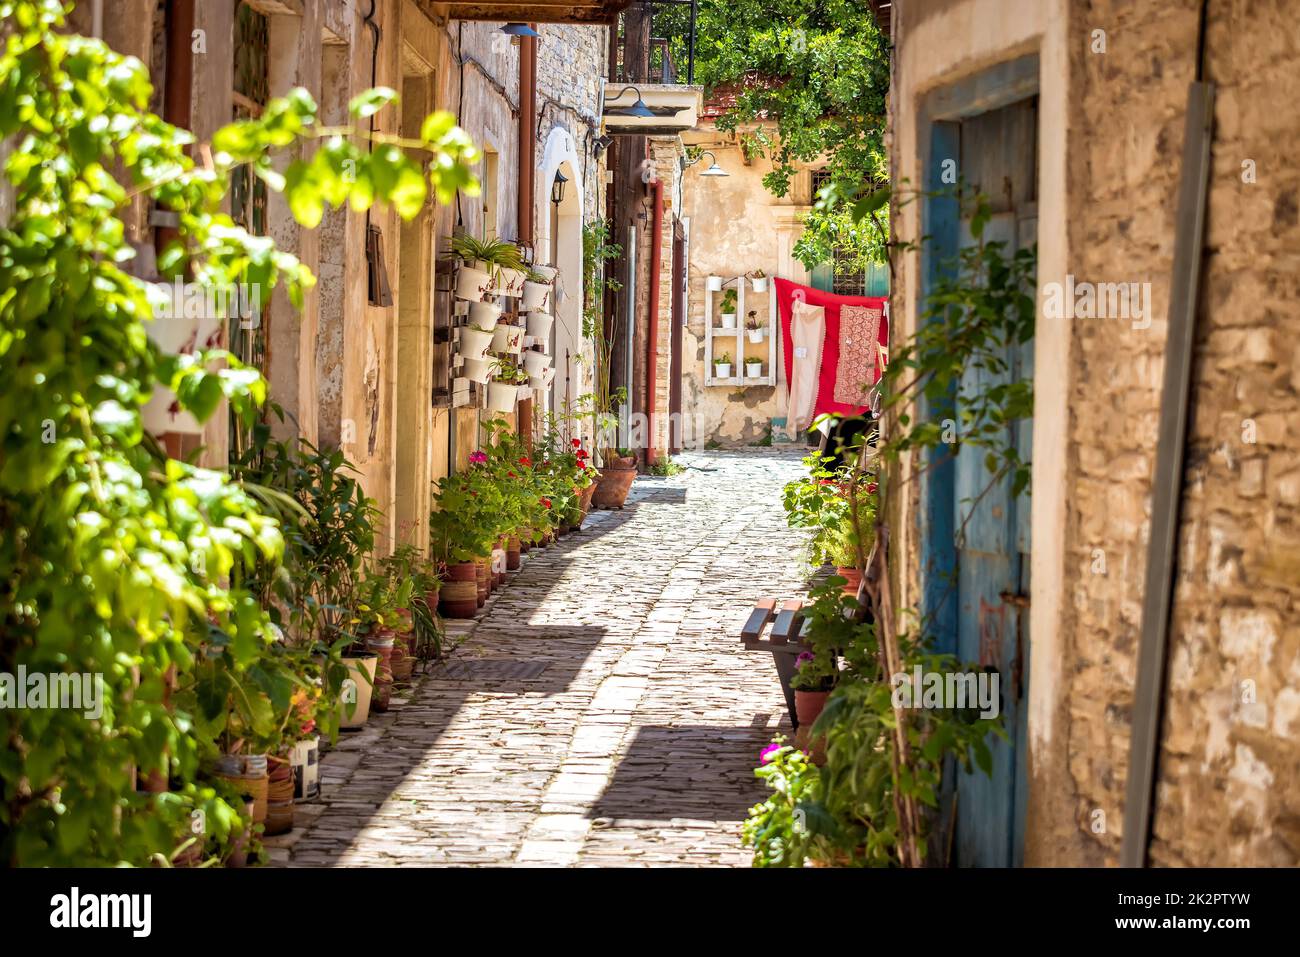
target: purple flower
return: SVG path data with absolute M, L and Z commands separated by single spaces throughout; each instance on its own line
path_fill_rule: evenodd
M 469 462 L 472 464 L 480 464 L 488 462 L 488 457 L 486 453 L 482 451 L 474 451 L 469 457 Z
M 760 757 L 761 763 L 765 765 L 771 761 L 774 757 L 776 752 L 780 751 L 781 745 L 773 741 L 761 752 Z
M 799 654 L 796 659 L 796 667 L 801 666 L 816 659 L 815 655 L 807 650 Z

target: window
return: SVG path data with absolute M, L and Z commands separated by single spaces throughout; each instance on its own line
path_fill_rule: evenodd
M 482 202 L 482 209 L 484 226 L 483 231 L 484 238 L 488 240 L 496 238 L 498 234 L 498 218 L 499 196 L 498 181 L 499 153 L 485 147 L 480 198 Z

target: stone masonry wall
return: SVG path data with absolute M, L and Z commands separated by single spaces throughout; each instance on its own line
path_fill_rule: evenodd
M 1293 107 L 1300 85 L 1295 65 L 1300 35 L 1284 2 L 1241 3 L 1211 4 L 1207 76 L 1218 85 L 1209 210 L 1170 656 L 1171 662 L 1152 853 L 1153 863 L 1190 865 L 1292 865 L 1300 861 L 1300 627 L 1300 350 L 1300 228 L 1296 223 L 1300 175 L 1291 159 L 1300 140 Z M 1058 821 L 1055 863 L 1115 863 L 1119 851 L 1159 407 L 1187 85 L 1193 77 L 1198 3 L 1188 0 L 1136 3 L 1094 0 L 1072 4 L 1071 84 L 1078 111 L 1071 119 L 1069 169 L 1071 270 L 1078 281 L 1151 283 L 1151 327 L 1120 319 L 1074 320 L 1066 572 L 1066 648 L 1068 783 L 1056 795 L 1076 818 L 1071 836 Z M 1105 30 L 1106 52 L 1093 52 L 1098 30 Z M 1097 834 L 1098 809 L 1108 824 Z

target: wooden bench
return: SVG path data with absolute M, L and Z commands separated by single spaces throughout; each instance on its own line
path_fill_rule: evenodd
M 809 649 L 802 639 L 808 625 L 802 614 L 804 602 L 800 599 L 792 599 L 782 602 L 778 610 L 774 599 L 761 599 L 756 603 L 741 630 L 741 641 L 746 650 L 771 652 L 778 675 L 792 728 L 797 731 L 798 725 L 794 692 L 790 685 L 796 669 L 795 662 L 798 654 Z

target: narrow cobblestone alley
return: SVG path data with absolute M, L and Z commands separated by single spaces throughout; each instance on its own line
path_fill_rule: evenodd
M 785 528 L 780 488 L 799 473 L 799 453 L 767 450 L 680 455 L 685 473 L 639 479 L 624 511 L 592 512 L 584 530 L 530 556 L 475 622 L 448 622 L 457 651 L 360 732 L 345 735 L 323 761 L 322 803 L 300 807 L 309 824 L 281 838 L 268 839 L 275 861 L 297 865 L 748 865 L 749 855 L 740 845 L 740 824 L 763 790 L 752 774 L 760 751 L 778 729 L 790 730 L 771 660 L 742 650 L 735 635 L 755 596 L 801 593 L 806 587 L 798 534 Z

